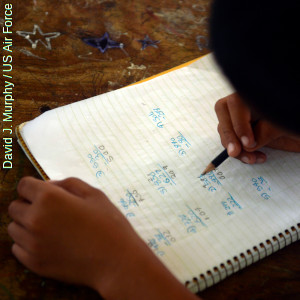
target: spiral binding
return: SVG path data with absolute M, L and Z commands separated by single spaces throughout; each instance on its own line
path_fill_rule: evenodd
M 234 273 L 246 267 L 279 250 L 300 239 L 300 222 L 297 225 L 283 231 L 272 237 L 272 238 L 260 243 L 256 246 L 253 246 L 252 249 L 246 249 L 244 253 L 240 253 L 239 255 L 227 260 L 226 263 L 222 263 L 218 266 L 214 266 L 212 270 L 207 270 L 206 273 L 201 273 L 198 277 L 194 277 L 192 281 L 185 282 L 185 286 L 193 292 L 196 293 L 205 289 L 215 284 L 229 276 Z

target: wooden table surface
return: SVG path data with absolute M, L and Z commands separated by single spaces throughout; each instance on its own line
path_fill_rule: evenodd
M 207 28 L 210 0 L 188 0 L 184 1 L 172 0 L 143 0 L 34 0 L 22 1 L 1 1 L 0 18 L 1 27 L 5 26 L 4 4 L 12 3 L 13 35 L 1 34 L 1 41 L 5 36 L 12 37 L 13 70 L 8 73 L 13 78 L 9 80 L 14 83 L 13 93 L 15 100 L 13 106 L 13 129 L 16 125 L 40 115 L 43 111 L 120 88 L 210 52 L 207 46 Z M 0 184 L 0 299 L 40 299 L 101 299 L 96 293 L 88 288 L 69 285 L 37 276 L 18 263 L 11 253 L 12 242 L 6 231 L 10 220 L 7 214 L 7 208 L 10 202 L 17 197 L 16 186 L 20 178 L 26 175 L 39 176 L 19 147 L 13 134 L 13 165 L 11 169 L 1 169 Z M 300 243 L 298 242 L 243 270 L 198 295 L 206 299 L 300 299 Z M 122 44 L 119 48 L 105 49 L 108 45 L 102 38 L 106 31 L 111 40 Z M 83 38 L 99 38 L 91 40 L 98 43 L 98 48 L 93 47 L 84 42 Z M 147 40 L 147 35 L 153 44 L 143 49 L 140 40 Z M 4 108 L 3 97 L 1 97 L 1 116 Z M 5 86 L 1 75 L 1 92 Z M 1 152 L 1 166 L 3 161 L 3 152 Z M 1 133 L 4 124 L 1 119 Z

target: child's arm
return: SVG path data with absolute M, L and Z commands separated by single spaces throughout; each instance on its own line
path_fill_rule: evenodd
M 237 94 L 233 94 L 219 100 L 215 105 L 215 109 L 219 122 L 218 129 L 221 139 L 222 144 L 227 150 L 229 155 L 237 158 L 246 163 L 263 163 L 266 159 L 266 154 L 256 150 L 264 146 L 287 151 L 300 152 L 300 137 L 285 132 L 267 121 L 261 120 L 255 125 L 254 129 L 251 128 L 252 116 L 250 110 Z
M 14 241 L 12 251 L 19 261 L 27 267 L 40 275 L 72 283 L 87 285 L 96 290 L 106 299 L 157 299 L 199 299 L 175 279 L 148 247 L 137 235 L 127 220 L 102 192 L 90 186 L 79 179 L 71 178 L 61 181 L 50 181 L 46 182 L 30 177 L 24 177 L 18 185 L 18 191 L 20 198 L 12 202 L 9 207 L 9 214 L 13 220 L 8 227 L 8 232 Z

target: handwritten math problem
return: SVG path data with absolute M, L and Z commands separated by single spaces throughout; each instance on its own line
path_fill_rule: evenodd
M 223 173 L 223 172 L 217 169 L 215 170 L 210 172 L 204 175 L 201 175 L 197 178 L 199 178 L 202 184 L 202 187 L 206 189 L 208 191 L 213 193 L 221 189 L 223 185 L 222 182 L 226 178 Z M 228 192 L 228 197 L 227 195 L 226 200 L 221 200 L 220 204 L 221 204 L 224 209 L 226 213 L 226 215 L 230 216 L 234 214 L 236 210 L 241 210 L 242 206 L 236 200 L 232 195 L 232 194 Z
M 170 140 L 173 147 L 174 148 L 178 151 L 179 156 L 183 156 L 186 155 L 187 151 L 187 149 L 191 147 L 191 143 L 184 137 L 182 133 L 178 131 L 178 135 L 179 134 L 176 138 L 172 137 Z
M 185 156 L 187 153 L 187 149 L 191 148 L 191 144 L 189 140 L 179 131 L 177 131 L 177 135 L 170 138 L 170 143 L 172 147 L 176 151 L 179 156 Z M 165 113 L 160 109 L 162 108 L 153 108 L 151 112 L 148 115 L 156 126 L 157 127 L 161 129 L 164 128 L 166 117 Z
M 144 201 L 144 199 L 140 193 L 136 190 L 133 190 L 131 193 L 128 189 L 125 194 L 119 201 L 120 204 L 122 208 L 125 212 L 125 215 L 127 218 L 136 216 L 134 209 L 138 207 L 140 203 Z
M 229 216 L 234 214 L 237 209 L 241 210 L 242 208 L 241 206 L 234 198 L 230 193 L 228 193 L 229 195 L 226 200 L 222 201 L 221 202 L 221 203 L 225 210 L 227 215 Z
M 212 171 L 204 175 L 201 174 L 198 178 L 199 178 L 203 185 L 201 186 L 211 192 L 213 192 L 217 191 L 218 187 L 222 186 L 222 180 L 226 179 L 225 178 L 224 173 L 220 171 L 217 169 L 214 171 Z
M 207 227 L 207 224 L 203 221 L 207 221 L 210 219 L 209 218 L 206 213 L 202 208 L 198 207 L 194 209 L 193 210 L 190 206 L 186 205 L 187 211 L 183 214 L 178 215 L 179 219 L 181 222 L 186 228 L 186 232 L 189 233 L 196 233 L 199 226 Z
M 148 182 L 149 182 L 154 186 L 155 186 L 158 191 L 163 195 L 166 193 L 169 187 L 176 185 L 175 179 L 176 175 L 174 171 L 169 169 L 169 167 L 165 165 L 166 166 L 160 166 L 162 165 L 158 164 L 156 169 L 153 171 L 147 174 Z
M 163 111 L 159 108 L 154 108 L 149 114 L 148 116 L 151 118 L 155 125 L 159 128 L 163 128 L 164 124 L 163 122 L 165 119 L 165 115 Z
M 267 180 L 262 176 L 257 176 L 259 177 L 253 178 L 251 179 L 252 183 L 252 185 L 260 195 L 263 199 L 267 200 L 271 198 L 270 191 L 271 193 L 271 189 Z
M 109 155 L 108 151 L 106 150 L 104 145 L 96 146 L 95 144 L 92 152 L 87 155 L 89 162 L 93 169 L 95 169 L 95 174 L 96 178 L 100 178 L 105 175 L 105 174 L 100 165 L 108 166 L 113 160 L 113 156 Z
M 161 250 L 161 247 L 164 246 L 171 246 L 174 242 L 175 244 L 176 240 L 175 237 L 173 237 L 169 230 L 167 230 L 161 231 L 160 229 L 156 229 L 156 232 L 153 237 L 149 238 L 147 242 L 148 246 L 158 255 L 160 256 L 164 256 L 165 254 L 165 252 Z

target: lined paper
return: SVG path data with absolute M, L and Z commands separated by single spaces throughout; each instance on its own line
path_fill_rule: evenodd
M 31 152 L 43 169 L 51 179 L 60 180 L 71 176 L 77 177 L 102 190 L 130 221 L 140 236 L 181 282 L 190 281 L 194 278 L 247 251 L 300 222 L 300 160 L 298 154 L 265 149 L 269 160 L 261 165 L 245 165 L 234 159 L 228 159 L 214 172 L 201 176 L 201 172 L 212 159 L 223 150 L 217 132 L 217 121 L 214 111 L 214 105 L 217 100 L 233 92 L 232 88 L 221 74 L 210 54 L 190 65 L 155 78 L 149 81 L 121 89 L 52 110 L 25 124 L 22 130 L 22 136 Z

